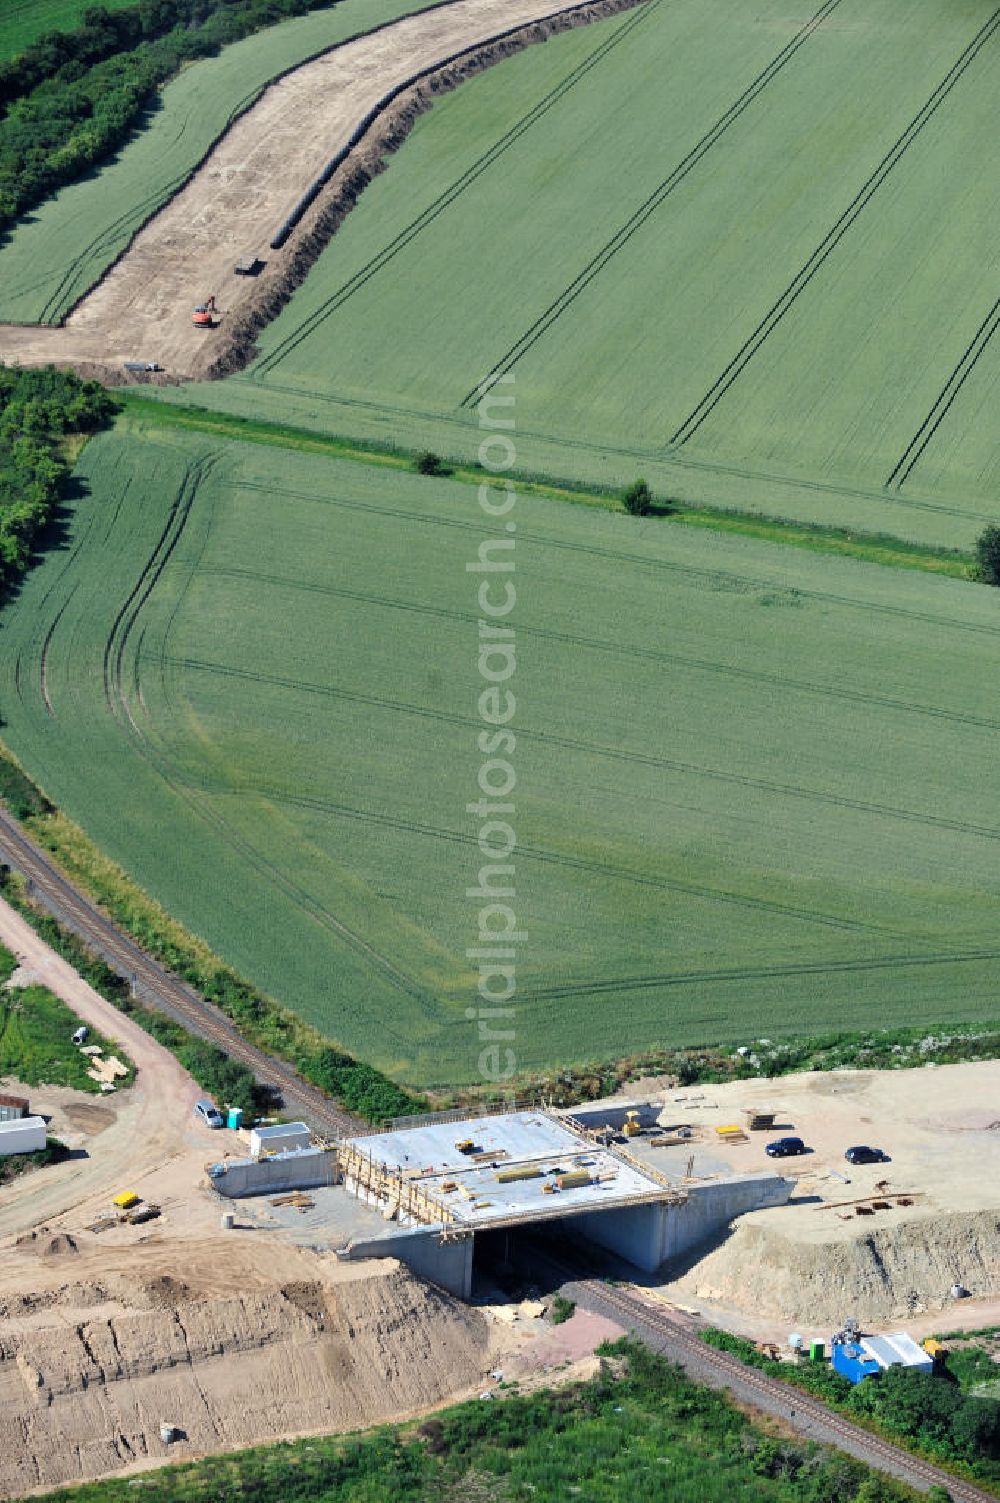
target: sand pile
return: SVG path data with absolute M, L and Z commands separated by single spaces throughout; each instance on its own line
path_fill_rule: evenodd
M 700 1300 L 713 1300 L 752 1314 L 837 1327 L 848 1314 L 873 1325 L 888 1322 L 922 1310 L 935 1311 L 953 1303 L 949 1290 L 958 1282 L 979 1298 L 1000 1294 L 1000 1213 L 984 1211 L 950 1212 L 886 1221 L 832 1237 L 796 1235 L 802 1228 L 778 1213 L 766 1212 L 741 1219 L 723 1244 L 708 1254 L 675 1287 Z
M 106 1474 L 135 1459 L 218 1450 L 299 1432 L 359 1427 L 428 1407 L 479 1382 L 490 1365 L 488 1331 L 482 1316 L 417 1282 L 395 1264 L 378 1265 L 385 1271 L 345 1281 L 317 1259 L 318 1277 L 268 1289 L 235 1288 L 225 1297 L 190 1289 L 182 1279 L 165 1276 L 129 1287 L 117 1278 L 102 1288 L 66 1285 L 38 1304 L 25 1301 L 0 1331 L 0 1402 L 7 1440 L 0 1450 L 0 1495 Z M 159 1438 L 163 1421 L 179 1427 L 184 1439 L 168 1448 Z

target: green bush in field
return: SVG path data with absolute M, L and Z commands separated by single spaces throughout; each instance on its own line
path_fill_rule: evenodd
M 561 1295 L 557 1295 L 553 1300 L 548 1312 L 550 1323 L 556 1325 L 564 1323 L 571 1318 L 576 1308 L 575 1302 Z
M 645 516 L 649 514 L 652 508 L 652 495 L 648 483 L 642 479 L 638 479 L 623 492 L 622 500 L 624 508 L 632 516 Z
M 976 543 L 976 555 L 978 576 L 982 582 L 995 587 L 1000 586 L 1000 526 L 989 524 L 980 534 Z

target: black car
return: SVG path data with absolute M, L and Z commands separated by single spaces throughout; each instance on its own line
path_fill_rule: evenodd
M 865 1145 L 859 1145 L 848 1148 L 845 1153 L 845 1158 L 851 1165 L 887 1162 L 889 1157 L 882 1150 Z
M 766 1145 L 764 1150 L 768 1156 L 775 1157 L 794 1156 L 804 1154 L 808 1151 L 802 1139 L 798 1137 L 782 1137 Z

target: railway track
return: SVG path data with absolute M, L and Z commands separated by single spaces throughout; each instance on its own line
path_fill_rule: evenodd
M 736 1356 L 705 1344 L 689 1326 L 635 1292 L 590 1278 L 565 1286 L 565 1292 L 586 1310 L 609 1316 L 656 1350 L 681 1364 L 695 1379 L 732 1390 L 734 1396 L 770 1413 L 811 1439 L 838 1447 L 861 1461 L 925 1492 L 935 1486 L 945 1489 L 955 1503 L 996 1503 L 998 1497 L 849 1421 L 816 1398 L 740 1361 Z
M 302 1078 L 290 1065 L 249 1043 L 222 1011 L 149 956 L 68 879 L 4 808 L 0 807 L 0 858 L 30 882 L 33 897 L 80 938 L 121 976 L 130 982 L 138 995 L 185 1027 L 190 1033 L 209 1042 L 252 1071 L 259 1083 L 279 1091 L 286 1108 L 302 1117 L 317 1134 L 331 1138 L 367 1132 L 367 1127 Z

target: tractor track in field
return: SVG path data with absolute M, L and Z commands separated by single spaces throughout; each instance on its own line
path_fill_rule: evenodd
M 519 544 L 527 543 L 635 565 L 649 569 L 702 580 L 743 593 L 755 590 L 767 593 L 788 588 L 782 581 L 734 574 L 729 571 L 687 564 L 643 554 L 570 540 L 523 528 L 517 534 Z M 381 515 L 420 525 L 453 528 L 485 537 L 496 536 L 485 522 L 465 521 L 459 518 L 434 516 L 421 512 L 340 497 L 325 496 L 247 481 L 232 481 L 237 488 L 296 499 L 310 504 L 336 507 Z M 900 619 L 917 621 L 961 632 L 1000 638 L 1000 625 L 959 621 L 954 618 L 871 600 L 864 601 L 832 592 L 796 586 L 794 592 L 797 600 L 818 602 Z
M 1000 719 L 952 710 L 938 706 L 801 678 L 762 671 L 683 654 L 519 623 L 517 629 L 519 636 L 557 642 L 623 657 L 690 669 L 743 682 L 804 693 L 828 700 L 864 705 L 874 705 L 897 712 L 994 731 L 1000 730 Z M 480 618 L 476 613 L 405 600 L 248 569 L 212 565 L 203 571 L 207 576 L 250 580 L 296 591 L 352 600 L 382 608 L 417 614 L 462 625 L 475 624 Z
M 516 849 L 522 858 L 653 889 L 680 893 L 710 902 L 740 907 L 798 921 L 865 935 L 900 937 L 892 931 L 841 915 L 829 914 L 721 888 L 646 873 L 612 863 L 590 860 L 546 847 L 518 842 Z M 476 832 L 466 832 L 307 795 L 291 793 L 268 785 L 245 785 L 238 788 L 219 787 L 213 791 L 222 796 L 253 796 L 276 803 L 369 824 L 408 834 L 415 834 L 479 850 L 479 841 Z
M 690 440 L 722 400 L 879 191 L 908 150 L 1000 28 L 1000 9 L 997 9 L 978 31 L 940 82 L 818 245 L 734 356 L 670 438 L 667 449 L 681 447 Z
M 630 15 L 622 25 L 521 118 L 428 206 L 273 349 L 256 361 L 249 374 L 249 380 L 256 380 L 270 372 L 357 292 L 377 275 L 408 245 L 449 207 L 512 147 L 657 8 L 662 0 L 649 0 L 637 14 Z
M 102 668 L 105 701 L 112 715 L 119 720 L 125 716 L 137 736 L 143 739 L 131 712 L 123 686 L 123 664 L 128 642 L 140 615 L 183 535 L 191 509 L 201 483 L 217 461 L 217 454 L 210 452 L 187 467 L 171 506 L 164 526 L 142 571 L 113 620 L 103 649 Z
M 98 954 L 121 976 L 139 985 L 148 1000 L 194 1034 L 222 1049 L 227 1055 L 250 1068 L 259 1081 L 279 1089 L 288 1108 L 302 1114 L 318 1132 L 334 1136 L 353 1135 L 367 1128 L 301 1077 L 290 1065 L 265 1053 L 245 1040 L 225 1014 L 152 958 L 114 924 L 112 920 L 63 873 L 0 804 L 0 852 L 9 865 L 30 881 L 33 896 Z
M 561 1292 L 584 1310 L 610 1318 L 655 1351 L 680 1364 L 695 1381 L 729 1391 L 736 1400 L 774 1417 L 809 1439 L 843 1450 L 868 1466 L 902 1480 L 921 1491 L 940 1487 L 957 1503 L 997 1503 L 997 1496 L 856 1424 L 805 1391 L 741 1362 L 737 1357 L 703 1342 L 689 1317 L 669 1312 L 630 1287 L 613 1286 L 595 1278 L 566 1283 Z
M 991 840 L 1000 840 L 1000 828 L 846 796 L 789 783 L 727 771 L 697 763 L 551 733 L 518 725 L 514 730 L 520 741 L 578 752 L 615 761 L 677 773 L 719 783 L 881 817 Z M 344 688 L 200 659 L 176 657 L 169 662 L 187 670 L 287 689 L 293 692 L 329 698 L 475 731 L 482 724 L 478 718 Z
M 892 955 L 844 960 L 825 960 L 683 972 L 671 972 L 638 976 L 626 976 L 539 987 L 519 986 L 518 997 L 523 1002 L 538 1002 L 573 997 L 733 982 L 743 983 L 758 980 L 780 980 L 790 978 L 929 967 L 954 964 L 973 964 L 1000 959 L 1000 949 L 975 949 L 962 951 Z
M 738 97 L 587 264 L 519 338 L 461 399 L 459 408 L 468 408 L 478 401 L 489 388 L 504 376 L 545 333 L 642 227 L 668 197 L 698 165 L 730 128 L 756 100 L 805 43 L 840 4 L 842 0 L 825 0 L 819 9 Z
M 934 437 L 966 382 L 1000 326 L 1000 299 L 996 300 L 953 369 L 926 416 L 886 480 L 886 488 L 900 487 L 905 483 Z
M 39 688 L 48 715 L 54 717 L 55 713 L 48 687 L 48 661 L 52 640 L 60 622 L 74 595 L 78 586 L 74 585 L 49 625 L 44 638 L 39 659 Z
M 341 920 L 233 829 L 188 780 L 180 777 L 160 750 L 155 750 L 136 722 L 123 686 L 125 655 L 140 615 L 182 537 L 199 487 L 219 459 L 217 453 L 210 453 L 186 469 L 164 525 L 141 574 L 113 619 L 102 653 L 104 696 L 109 711 L 132 741 L 135 750 L 166 785 L 202 821 L 213 828 L 222 841 L 294 901 L 299 908 L 346 943 L 391 984 L 426 1008 L 432 1000 L 426 990 L 355 930 Z M 133 667 L 136 698 L 143 706 L 137 653 Z

